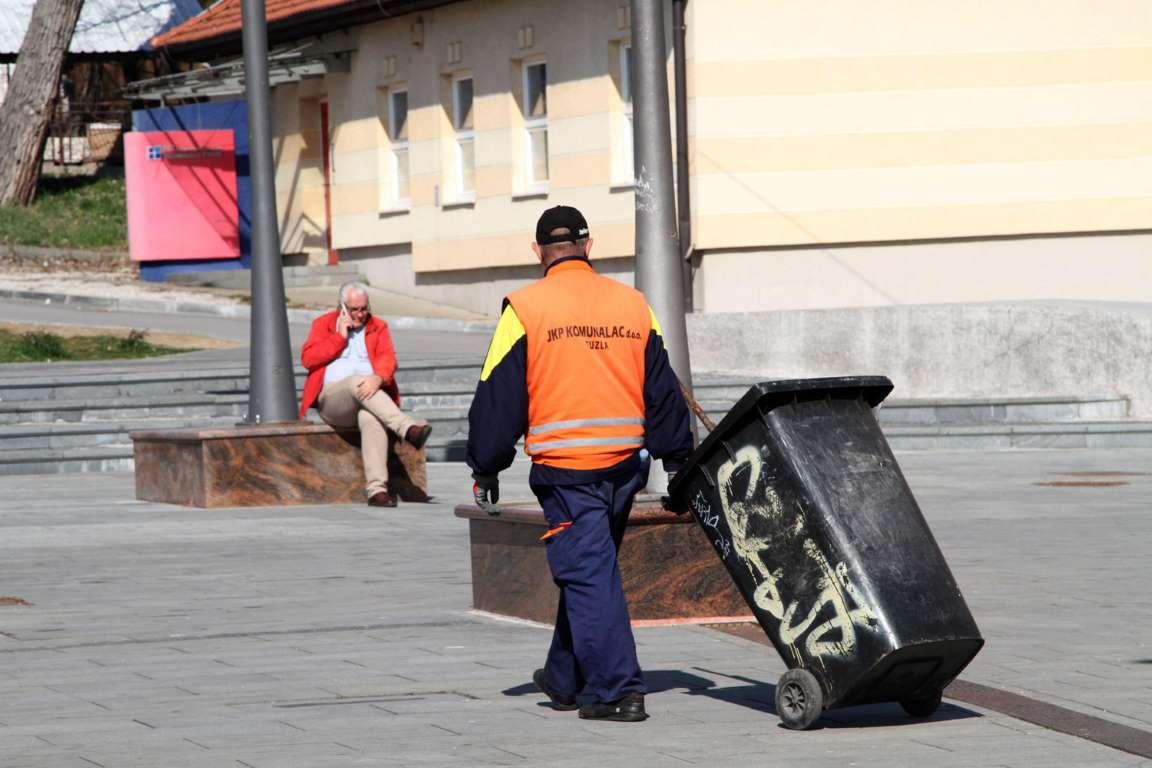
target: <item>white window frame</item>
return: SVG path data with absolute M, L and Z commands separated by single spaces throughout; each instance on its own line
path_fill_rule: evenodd
M 476 170 L 475 155 L 475 79 L 470 73 L 453 77 L 451 88 L 452 109 L 451 121 L 455 135 L 454 148 L 454 196 L 456 202 L 475 201 L 475 174 Z M 468 111 L 472 113 L 472 127 L 463 126 L 462 115 L 460 83 L 465 81 L 471 82 L 471 103 Z M 470 147 L 472 160 L 472 184 L 467 184 L 464 160 L 466 147 Z
M 547 102 L 548 78 L 546 61 L 525 62 L 522 68 L 522 77 L 521 110 L 524 122 L 525 140 L 524 160 L 525 164 L 524 176 L 526 193 L 548 192 L 550 171 L 546 148 L 544 162 L 546 174 L 541 180 L 534 177 L 535 159 L 533 152 L 533 133 L 544 133 L 544 147 L 548 147 L 548 125 Z M 544 99 L 545 107 L 544 114 L 540 116 L 531 116 L 530 91 L 530 71 L 537 67 L 544 67 Z
M 389 143 L 389 208 L 402 210 L 410 208 L 410 192 L 411 186 L 410 143 L 408 139 L 399 137 L 397 114 L 397 98 L 403 94 L 404 100 L 404 119 L 405 125 L 409 118 L 408 90 L 404 88 L 388 89 L 387 98 L 388 115 L 387 132 Z M 407 186 L 406 190 L 401 188 L 401 180 L 400 167 L 402 163 L 407 167 L 404 176 Z

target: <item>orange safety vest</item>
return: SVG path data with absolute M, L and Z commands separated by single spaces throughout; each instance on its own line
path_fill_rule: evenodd
M 585 260 L 579 259 L 555 264 L 544 278 L 506 297 L 523 326 L 527 341 L 528 428 L 524 446 L 534 462 L 565 469 L 599 469 L 609 467 L 634 454 L 644 443 L 644 402 L 645 350 L 654 319 L 643 294 L 612 279 L 597 274 Z

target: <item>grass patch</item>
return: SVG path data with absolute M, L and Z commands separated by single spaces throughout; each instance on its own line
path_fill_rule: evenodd
M 148 342 L 144 331 L 134 330 L 123 336 L 100 335 L 64 336 L 42 331 L 15 333 L 0 329 L 0 363 L 27 362 L 76 361 L 134 359 L 191 351 L 187 349 L 156 345 Z
M 42 176 L 35 201 L 29 207 L 13 206 L 0 207 L 0 243 L 13 245 L 70 248 L 93 250 L 127 250 L 125 185 L 123 177 L 60 177 Z

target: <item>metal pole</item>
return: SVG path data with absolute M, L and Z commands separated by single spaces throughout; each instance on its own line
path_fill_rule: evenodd
M 663 0 L 631 0 L 632 22 L 635 206 L 635 261 L 636 287 L 644 293 L 661 326 L 671 365 L 684 386 L 691 390 L 691 375 L 686 329 L 682 263 L 676 221 L 676 206 L 673 182 Z M 667 475 L 661 465 L 654 465 L 649 476 L 647 491 L 661 494 L 667 490 Z
M 275 196 L 270 110 L 270 93 L 267 64 L 267 36 L 264 0 L 242 0 L 242 31 L 252 187 L 252 239 L 250 347 L 250 400 L 246 420 L 248 424 L 295 421 L 297 416 L 293 368 L 288 328 Z
M 632 20 L 635 191 L 636 285 L 646 296 L 661 325 L 672 366 L 683 383 L 691 389 L 691 375 L 687 340 L 680 251 L 677 234 L 676 209 L 672 169 L 668 88 L 666 69 L 664 6 L 663 0 L 631 0 Z

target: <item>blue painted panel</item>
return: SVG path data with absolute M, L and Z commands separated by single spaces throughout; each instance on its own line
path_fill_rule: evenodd
M 251 201 L 252 197 L 249 155 L 249 136 L 245 100 L 230 100 L 133 111 L 132 128 L 136 131 L 214 130 L 233 129 L 235 143 L 240 257 L 236 259 L 153 262 L 141 262 L 140 277 L 147 281 L 163 281 L 168 275 L 183 272 L 251 268 Z

